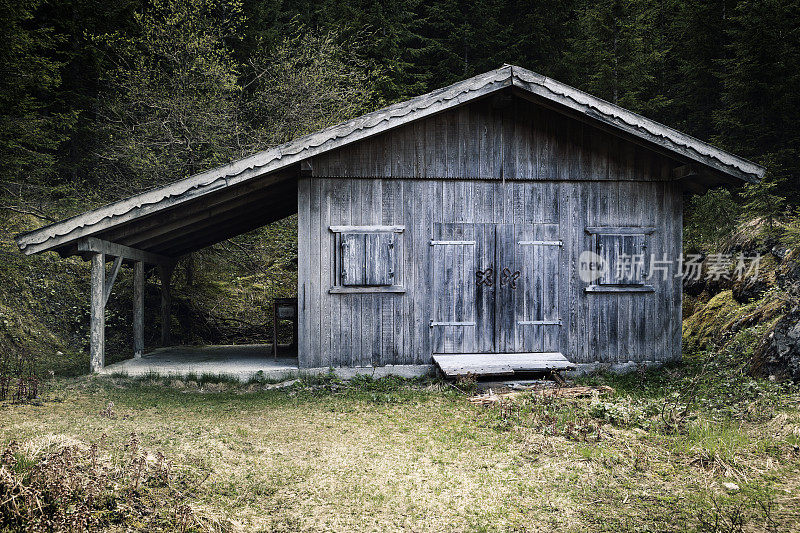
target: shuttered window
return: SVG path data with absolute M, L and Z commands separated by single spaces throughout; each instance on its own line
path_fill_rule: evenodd
M 597 282 L 602 285 L 643 285 L 645 278 L 645 260 L 646 254 L 644 234 L 598 234 L 597 239 L 597 254 L 603 258 L 605 267 L 603 274 Z
M 341 285 L 346 287 L 369 286 L 392 286 L 395 282 L 395 232 L 354 233 L 342 233 L 340 238 L 341 248 L 340 256 L 341 274 Z

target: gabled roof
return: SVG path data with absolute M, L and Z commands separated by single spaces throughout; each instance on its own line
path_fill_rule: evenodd
M 21 250 L 27 254 L 57 249 L 60 253 L 74 253 L 77 249 L 75 243 L 83 237 L 94 236 L 163 210 L 174 208 L 220 190 L 229 188 L 293 166 L 308 158 L 386 131 L 510 87 L 526 97 L 565 113 L 601 126 L 674 155 L 679 159 L 745 182 L 755 182 L 765 173 L 763 167 L 654 121 L 547 77 L 517 66 L 506 65 L 500 68 L 299 138 L 239 160 L 130 197 L 18 236 L 16 240 Z

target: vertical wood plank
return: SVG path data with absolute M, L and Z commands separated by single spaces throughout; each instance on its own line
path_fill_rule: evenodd
M 332 184 L 329 179 L 320 179 L 319 193 L 320 197 L 319 202 L 320 208 L 319 225 L 316 229 L 319 236 L 319 305 L 320 325 L 319 366 L 324 367 L 330 367 L 334 366 L 333 345 L 333 337 L 331 311 L 332 299 L 333 295 L 328 292 L 329 288 L 334 284 L 333 273 L 334 252 L 332 243 L 334 236 L 329 230 L 331 222 Z
M 159 276 L 161 281 L 161 342 L 162 346 L 171 346 L 171 312 L 172 308 L 171 301 L 171 281 L 174 268 L 173 265 L 163 265 L 158 267 Z
M 661 354 L 666 353 L 669 347 L 666 343 L 665 331 L 666 327 L 664 315 L 669 311 L 665 306 L 665 300 L 672 280 L 668 280 L 655 282 L 653 327 L 653 349 L 655 354 Z M 669 253 L 669 243 L 671 228 L 669 221 L 665 220 L 664 214 L 667 210 L 668 200 L 666 186 L 656 188 L 656 195 L 653 200 L 653 204 L 659 215 L 658 231 L 652 236 L 661 251 Z
M 310 188 L 311 178 L 300 177 L 298 181 L 298 320 L 298 364 L 300 368 L 310 368 L 309 323 L 309 316 L 310 310 L 307 304 L 310 300 L 318 297 L 308 292 L 308 284 L 311 273 L 311 255 L 309 241 L 310 232 L 312 228 L 310 222 Z
M 309 272 L 308 281 L 308 289 L 311 296 L 306 303 L 308 311 L 309 355 L 309 366 L 314 367 L 323 367 L 321 349 L 322 330 L 320 312 L 322 294 L 321 279 L 321 232 L 323 232 L 321 214 L 321 184 L 325 179 L 310 178 L 310 207 L 309 248 L 310 254 L 309 259 L 315 267 Z
M 343 295 L 326 293 L 322 296 L 328 301 L 326 311 L 329 315 L 328 325 L 330 329 L 329 340 L 329 354 L 330 365 L 335 368 L 343 366 L 342 341 L 342 322 L 341 317 L 343 310 Z M 343 217 L 343 213 L 349 213 L 347 190 L 341 180 L 328 178 L 328 206 L 327 210 L 328 218 L 328 226 L 344 225 L 346 221 Z M 328 263 L 330 267 L 329 282 L 332 286 L 338 278 L 340 266 L 338 255 L 339 245 L 339 236 L 328 231 L 328 228 L 322 228 L 323 231 L 328 233 L 329 258 Z
M 365 300 L 370 296 L 363 294 L 355 294 L 351 297 L 354 303 L 352 314 L 352 338 L 355 366 L 369 366 L 371 359 L 371 348 L 368 336 L 371 331 L 371 324 L 365 320 Z M 354 194 L 351 198 L 354 223 L 358 225 L 368 224 L 368 217 L 365 212 L 371 201 L 371 193 L 368 180 L 360 179 L 354 183 Z
M 144 263 L 137 260 L 134 264 L 133 295 L 133 344 L 134 358 L 138 358 L 142 357 L 144 350 Z
M 403 204 L 403 219 L 406 230 L 403 236 L 403 276 L 404 282 L 411 290 L 402 298 L 401 303 L 403 349 L 404 353 L 403 362 L 407 364 L 412 364 L 420 350 L 420 339 L 419 329 L 411 317 L 418 316 L 414 313 L 419 311 L 416 307 L 419 291 L 430 290 L 431 285 L 425 286 L 426 281 L 417 276 L 420 270 L 419 263 L 428 261 L 429 248 L 421 246 L 426 238 L 420 227 L 420 197 L 422 192 L 431 182 L 427 180 L 416 181 L 412 180 L 404 180 L 402 184 Z M 430 150 L 426 148 L 426 169 L 430 162 L 427 155 Z M 426 282 L 431 284 L 431 279 Z
M 513 224 L 497 224 L 495 228 L 495 254 L 497 259 L 498 271 L 496 277 L 497 286 L 496 290 L 495 313 L 495 334 L 497 341 L 497 348 L 500 353 L 511 352 L 515 350 L 514 342 L 516 338 L 516 307 L 515 303 L 516 289 L 512 288 L 511 279 L 503 274 L 513 274 L 517 269 L 515 258 L 515 229 Z
M 90 325 L 90 372 L 97 372 L 103 369 L 104 365 L 105 335 L 105 300 L 104 296 L 105 280 L 105 253 L 96 253 L 91 256 L 91 260 Z
M 431 265 L 430 242 L 432 235 L 434 215 L 433 211 L 436 207 L 436 202 L 429 201 L 434 197 L 434 182 L 427 182 L 421 187 L 417 187 L 415 198 L 416 213 L 413 218 L 414 222 L 415 239 L 414 250 L 415 281 L 420 289 L 414 294 L 414 308 L 419 315 L 421 320 L 415 322 L 414 327 L 416 335 L 419 340 L 414 355 L 414 364 L 429 364 L 431 360 L 431 334 L 429 325 L 432 317 L 431 312 L 431 301 L 428 291 L 423 289 L 431 278 L 432 272 Z
M 519 321 L 529 320 L 533 288 L 535 287 L 536 266 L 531 257 L 531 247 L 527 245 L 520 245 L 515 243 L 515 252 L 516 260 L 521 275 L 518 281 L 517 296 L 515 300 L 515 319 L 516 323 L 514 345 L 516 351 L 525 352 L 532 351 L 529 346 L 529 342 L 532 337 L 532 329 L 530 325 L 520 325 Z M 519 223 L 515 225 L 515 241 L 533 240 L 533 232 L 530 225 Z
M 370 354 L 369 365 L 374 366 L 381 366 L 382 354 L 382 340 L 383 318 L 382 307 L 385 295 L 376 294 L 370 294 L 368 299 L 369 311 L 371 315 L 371 328 L 369 332 L 370 344 Z M 382 202 L 383 196 L 382 191 L 383 181 L 379 179 L 370 180 L 370 202 L 368 210 L 368 225 L 379 224 L 382 216 Z M 380 271 L 379 277 L 383 277 L 388 282 L 389 238 L 393 239 L 394 235 L 384 235 L 373 236 L 373 242 L 378 241 L 376 245 L 383 256 L 375 259 L 384 266 L 375 268 Z
M 612 363 L 619 361 L 619 303 L 620 299 L 618 294 L 609 294 L 605 303 L 607 307 L 607 322 L 606 320 L 608 335 L 607 340 L 608 346 L 606 362 Z M 611 182 L 603 182 L 601 184 L 607 192 L 608 204 L 608 211 L 606 217 L 606 224 L 614 224 L 619 216 L 619 183 L 615 181 Z
M 359 347 L 354 344 L 353 339 L 353 334 L 355 295 L 343 294 L 339 300 L 340 306 L 340 318 L 341 322 L 340 335 L 340 362 L 341 366 L 357 366 L 357 361 L 355 355 Z M 339 215 L 342 221 L 349 225 L 355 223 L 353 211 L 353 196 L 359 193 L 358 188 L 358 182 L 350 180 L 342 180 L 341 187 L 343 194 L 341 208 Z

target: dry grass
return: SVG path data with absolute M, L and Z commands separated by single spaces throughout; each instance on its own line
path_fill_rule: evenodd
M 330 383 L 315 387 L 303 382 L 290 389 L 265 391 L 225 384 L 205 388 L 86 378 L 50 384 L 41 405 L 0 404 L 0 445 L 16 439 L 24 452 L 59 442 L 86 445 L 105 435 L 110 446 L 123 446 L 135 431 L 143 446 L 178 461 L 212 471 L 190 502 L 193 513 L 214 518 L 232 531 L 573 531 L 596 530 L 680 531 L 690 529 L 713 531 L 792 531 L 800 527 L 800 455 L 798 451 L 800 416 L 795 402 L 753 422 L 716 422 L 702 417 L 686 420 L 679 432 L 644 424 L 632 415 L 625 419 L 616 410 L 648 410 L 633 399 L 624 399 L 616 382 L 618 403 L 600 405 L 598 398 L 545 399 L 522 396 L 509 405 L 486 407 L 470 405 L 468 396 L 434 383 L 366 382 L 351 387 Z M 722 482 L 735 482 L 740 490 L 725 490 Z

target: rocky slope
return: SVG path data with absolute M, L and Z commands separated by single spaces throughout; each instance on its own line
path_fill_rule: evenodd
M 684 353 L 724 346 L 731 342 L 739 332 L 751 328 L 756 334 L 757 342 L 752 355 L 751 373 L 760 376 L 771 376 L 777 379 L 800 379 L 800 248 L 790 249 L 783 246 L 759 244 L 756 238 L 750 242 L 739 242 L 728 247 L 725 253 L 735 257 L 742 253 L 748 257 L 761 254 L 758 275 L 738 279 L 734 276 L 729 279 L 691 281 L 685 284 L 683 333 Z

